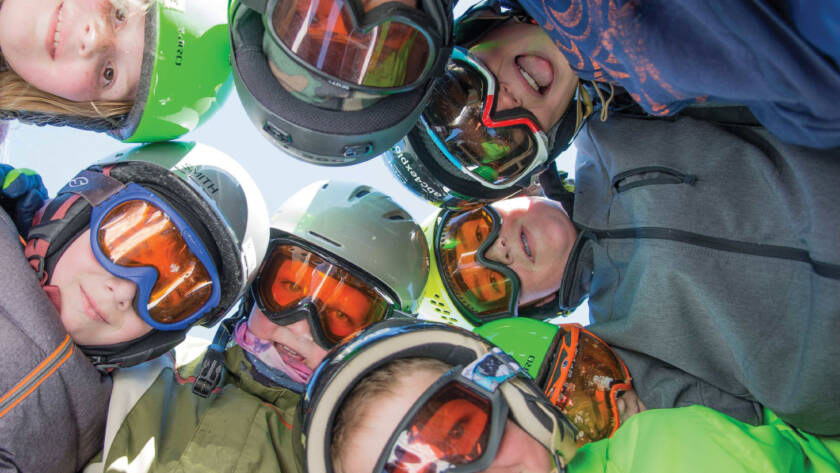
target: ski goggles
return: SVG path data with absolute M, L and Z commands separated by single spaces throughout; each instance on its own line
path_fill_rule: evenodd
M 220 303 L 221 285 L 217 268 L 210 254 L 195 231 L 178 212 L 156 194 L 134 183 L 130 183 L 91 210 L 91 247 L 98 262 L 108 271 L 118 277 L 133 281 L 137 286 L 136 309 L 140 317 L 153 328 L 166 331 L 183 330 Z
M 420 10 L 393 1 L 367 12 L 363 8 L 363 2 L 358 0 L 243 0 L 244 5 L 263 13 L 264 26 L 274 45 L 280 47 L 302 67 L 327 78 L 331 84 L 372 93 L 392 93 L 410 90 L 426 81 L 443 43 L 430 18 Z
M 485 253 L 495 241 L 501 229 L 502 220 L 497 211 L 490 206 L 483 206 L 464 211 L 447 210 L 441 213 L 436 224 L 434 244 L 434 251 L 441 278 L 454 303 L 463 316 L 475 325 L 480 325 L 491 320 L 518 315 L 519 298 L 521 283 L 515 272 L 506 265 L 486 258 Z
M 624 363 L 606 343 L 592 333 L 576 324 L 564 324 L 558 329 L 562 336 L 547 383 L 546 395 L 578 429 L 577 441 L 579 445 L 609 437 L 616 431 L 620 424 L 617 399 L 622 392 L 632 389 L 631 377 Z
M 496 111 L 498 87 L 495 76 L 487 67 L 465 49 L 456 47 L 442 77 L 436 84 L 432 98 L 421 116 L 420 122 L 439 149 L 453 165 L 482 185 L 494 189 L 509 188 L 548 160 L 548 139 L 535 117 L 524 108 Z
M 455 367 L 437 380 L 419 397 L 400 422 L 387 443 L 374 469 L 373 473 L 465 473 L 482 471 L 490 465 L 497 454 L 510 409 L 501 389 L 501 385 L 518 376 L 522 369 L 513 359 L 496 347 L 491 351 L 467 366 Z
M 288 325 L 307 316 L 315 340 L 324 348 L 329 348 L 358 331 L 389 316 L 396 306 L 395 299 L 389 292 L 362 271 L 317 248 L 292 238 L 279 238 L 271 241 L 267 258 L 252 287 L 252 292 L 259 309 L 271 320 L 280 325 Z

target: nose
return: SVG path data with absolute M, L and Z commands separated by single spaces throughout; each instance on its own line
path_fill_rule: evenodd
M 485 253 L 485 257 L 494 261 L 508 265 L 512 263 L 512 258 L 510 248 L 505 237 L 499 236 L 493 244 L 489 247 Z
M 83 23 L 83 32 L 79 47 L 79 54 L 84 57 L 94 54 L 103 49 L 109 44 L 110 40 L 109 29 L 102 19 L 96 15 L 92 15 Z
M 107 291 L 112 295 L 117 306 L 122 311 L 128 310 L 133 308 L 133 303 L 137 290 L 136 284 L 126 279 L 115 277 L 111 277 L 105 284 Z
M 517 108 L 522 106 L 522 102 L 509 84 L 505 82 L 500 82 L 496 108 L 497 111 L 507 110 Z
M 311 340 L 313 339 L 310 329 L 309 321 L 306 317 L 291 324 L 285 326 L 286 328 L 299 338 Z

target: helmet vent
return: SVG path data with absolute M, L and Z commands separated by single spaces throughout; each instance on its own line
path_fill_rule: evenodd
M 406 213 L 400 210 L 395 210 L 383 216 L 387 219 L 395 221 L 408 220 L 412 219 Z
M 335 247 L 341 248 L 343 246 L 342 244 L 331 239 L 318 233 L 313 231 L 309 231 L 309 234 L 315 237 L 327 242 Z
M 360 199 L 365 196 L 369 194 L 370 194 L 371 189 L 368 187 L 362 187 L 355 191 L 352 197 L 352 199 Z

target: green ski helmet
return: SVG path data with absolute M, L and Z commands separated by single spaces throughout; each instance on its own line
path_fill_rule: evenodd
M 401 309 L 408 312 L 413 312 L 427 278 L 429 269 L 429 257 L 426 241 L 420 228 L 413 220 L 411 216 L 388 196 L 366 185 L 337 181 L 317 181 L 305 187 L 286 200 L 283 205 L 271 218 L 272 237 L 289 235 L 314 245 L 384 284 L 393 295 Z
M 268 245 L 268 215 L 262 195 L 252 178 L 238 162 L 212 147 L 191 142 L 161 142 L 116 153 L 83 170 L 40 210 L 28 235 L 25 253 L 43 286 L 49 285 L 55 267 L 62 254 L 77 237 L 94 224 L 97 207 L 119 204 L 121 196 L 140 187 L 154 199 L 172 208 L 176 216 L 185 221 L 209 257 L 208 261 L 218 275 L 219 296 L 215 305 L 195 313 L 195 317 L 179 325 L 157 328 L 137 339 L 107 346 L 85 346 L 79 347 L 99 369 L 133 365 L 161 355 L 182 341 L 190 325 L 211 326 L 218 322 L 241 297 L 254 277 Z M 123 268 L 119 274 L 109 268 L 109 272 L 123 278 L 131 278 L 130 270 L 149 268 Z
M 577 432 L 576 441 L 581 445 L 611 436 L 621 424 L 617 401 L 618 397 L 632 388 L 631 377 L 625 365 L 608 344 L 591 332 L 577 324 L 554 325 L 547 322 L 524 318 L 508 318 L 489 322 L 475 329 L 477 333 L 512 356 L 535 380 L 556 407 L 575 425 Z
M 506 417 L 499 419 L 491 413 L 488 427 L 491 439 L 505 426 L 505 420 L 509 418 L 551 453 L 560 472 L 578 450 L 574 441 L 576 429 L 550 402 L 530 376 L 497 348 L 482 338 L 468 331 L 442 324 L 409 319 L 390 319 L 371 326 L 332 350 L 311 379 L 297 409 L 293 430 L 293 443 L 299 464 L 306 465 L 308 471 L 335 473 L 331 459 L 332 433 L 342 406 L 355 386 L 369 374 L 392 361 L 407 358 L 432 358 L 458 368 L 442 376 L 449 376 L 467 366 L 473 366 L 482 359 L 495 358 L 489 365 L 495 368 L 503 364 L 513 368 L 513 374 L 493 378 L 499 383 L 495 386 L 481 385 L 480 391 L 492 391 L 493 406 L 498 402 L 505 405 Z M 493 458 L 483 454 L 476 462 L 486 467 Z M 497 443 L 486 441 L 487 451 L 495 455 Z M 473 372 L 489 373 L 479 368 Z
M 176 138 L 194 129 L 211 116 L 226 99 L 232 86 L 226 14 L 226 0 L 151 0 L 145 19 L 145 41 L 140 78 L 133 106 L 127 115 L 116 117 L 89 118 L 28 111 L 3 111 L 0 115 L 1 119 L 17 119 L 25 123 L 40 125 L 71 126 L 77 128 L 107 133 L 120 141 L 132 143 L 163 141 Z

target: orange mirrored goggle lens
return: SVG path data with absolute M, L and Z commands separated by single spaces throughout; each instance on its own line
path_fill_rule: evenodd
M 500 272 L 482 265 L 476 258 L 481 246 L 493 230 L 493 217 L 483 208 L 479 208 L 458 214 L 442 222 L 441 237 L 438 247 L 442 274 L 454 296 L 466 307 L 478 315 L 497 313 L 508 309 L 513 293 L 513 285 L 509 277 Z
M 390 473 L 438 472 L 442 462 L 452 465 L 468 464 L 478 459 L 486 450 L 489 437 L 489 425 L 491 409 L 489 401 L 472 393 L 468 388 L 458 382 L 451 382 L 440 389 L 427 401 L 411 421 L 405 435 L 401 435 L 393 446 L 384 470 Z
M 258 291 L 266 309 L 273 312 L 280 312 L 293 308 L 303 301 L 312 302 L 318 310 L 319 320 L 325 335 L 330 342 L 337 342 L 384 318 L 390 305 L 377 291 L 345 270 L 325 260 L 311 251 L 292 245 L 278 245 L 273 250 L 267 265 L 261 272 Z
M 629 375 L 623 363 L 608 345 L 584 329 L 574 328 L 579 331 L 577 347 L 570 347 L 569 342 L 572 338 L 571 330 L 565 334 L 561 351 L 566 352 L 557 357 L 560 363 L 572 353 L 565 379 L 559 379 L 557 384 L 562 383 L 561 391 L 549 396 L 552 400 L 579 430 L 578 441 L 580 445 L 611 436 L 620 423 L 617 406 L 617 395 L 632 388 Z
M 116 265 L 127 267 L 153 267 L 157 272 L 157 277 L 146 307 L 152 319 L 162 323 L 175 323 L 195 313 L 209 300 L 212 294 L 213 282 L 206 268 L 190 249 L 179 230 L 168 216 L 154 204 L 141 200 L 132 200 L 117 205 L 106 214 L 98 230 L 97 239 L 103 254 Z
M 351 83 L 364 86 L 385 88 L 398 87 L 414 83 L 423 74 L 429 59 L 430 47 L 425 35 L 411 25 L 397 21 L 385 21 L 364 32 L 354 26 L 350 6 L 343 0 L 281 0 L 276 4 L 272 17 L 272 26 L 276 35 L 290 51 L 303 61 L 325 73 Z

